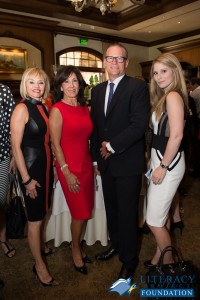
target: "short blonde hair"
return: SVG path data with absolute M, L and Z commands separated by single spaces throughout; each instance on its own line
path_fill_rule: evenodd
M 27 98 L 27 93 L 26 82 L 33 76 L 38 76 L 42 78 L 44 80 L 45 84 L 45 88 L 44 92 L 43 97 L 45 100 L 47 98 L 50 90 L 50 84 L 49 79 L 47 75 L 44 70 L 41 69 L 37 67 L 33 67 L 35 68 L 29 68 L 25 70 L 22 76 L 21 82 L 20 85 L 20 93 L 22 98 Z

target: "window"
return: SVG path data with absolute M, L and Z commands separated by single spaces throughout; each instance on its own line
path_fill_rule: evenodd
M 99 83 L 103 81 L 105 76 L 104 77 L 103 60 L 103 55 L 97 51 L 95 50 L 84 47 L 75 47 L 73 48 L 68 48 L 61 51 L 56 54 L 57 61 L 60 66 L 67 65 L 73 65 L 79 67 L 84 78 L 86 82 L 90 88 Z M 87 96 L 88 99 L 91 96 Z
M 78 67 L 83 67 L 98 68 L 102 68 L 102 60 L 96 56 L 87 52 L 81 51 L 73 51 L 65 53 L 59 56 L 59 64 L 62 65 L 74 65 Z

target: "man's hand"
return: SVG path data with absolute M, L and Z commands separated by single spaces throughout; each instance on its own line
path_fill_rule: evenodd
M 111 152 L 108 152 L 107 147 L 106 149 L 106 145 L 108 142 L 107 141 L 103 141 L 101 145 L 100 152 L 103 159 L 104 157 L 105 161 L 111 154 Z
M 101 176 L 100 175 L 100 171 L 98 170 L 98 166 L 96 165 L 93 166 L 94 170 L 94 177 L 96 178 L 97 175 Z

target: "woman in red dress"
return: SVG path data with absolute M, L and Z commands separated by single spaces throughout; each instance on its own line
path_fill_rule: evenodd
M 50 131 L 52 147 L 56 160 L 55 164 L 58 176 L 72 217 L 71 228 L 72 240 L 71 247 L 75 270 L 83 274 L 87 274 L 86 262 L 91 262 L 84 252 L 80 245 L 80 242 L 85 221 L 90 218 L 94 205 L 94 179 L 92 162 L 89 151 L 89 139 L 93 129 L 88 108 L 85 103 L 84 98 L 84 94 L 85 82 L 78 68 L 72 66 L 68 66 L 60 69 L 56 75 L 54 82 L 54 90 L 52 93 L 53 102 L 54 104 L 50 114 Z

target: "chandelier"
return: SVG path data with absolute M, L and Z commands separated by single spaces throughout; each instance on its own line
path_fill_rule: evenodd
M 96 4 L 94 5 L 99 4 L 99 8 L 103 16 L 104 14 L 105 16 L 105 12 L 111 13 L 112 7 L 114 7 L 117 2 L 117 0 L 71 0 L 71 2 L 77 12 L 81 12 L 84 8 L 89 2 L 93 2 Z

